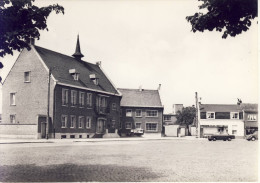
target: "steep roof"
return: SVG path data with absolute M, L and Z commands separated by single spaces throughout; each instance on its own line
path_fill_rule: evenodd
M 248 111 L 257 111 L 258 109 L 258 104 L 243 103 L 239 105 L 235 104 L 200 104 L 200 111 L 203 112 L 235 112 L 242 112 L 243 110 Z
M 142 89 L 141 91 L 138 89 L 126 89 L 118 88 L 118 89 L 122 95 L 121 104 L 121 106 L 141 107 L 163 107 L 161 102 L 160 95 L 158 91 L 159 90 L 150 90 Z
M 116 89 L 106 76 L 98 65 L 90 63 L 83 61 L 79 61 L 73 57 L 69 56 L 49 50 L 38 46 L 34 46 L 39 55 L 48 68 L 49 70 L 51 67 L 51 72 L 55 79 L 58 80 L 58 83 L 64 83 L 62 84 L 72 85 L 76 87 L 82 87 L 101 91 L 102 92 L 107 92 L 115 94 L 119 94 Z M 72 76 L 69 72 L 70 69 L 76 69 L 76 72 L 79 73 L 79 78 L 78 80 L 74 80 Z M 90 78 L 89 74 L 95 74 L 99 80 L 99 84 L 95 85 L 93 81 Z
M 208 112 L 206 111 L 211 112 L 242 112 L 241 106 L 236 104 L 200 104 L 200 111 L 203 112 Z

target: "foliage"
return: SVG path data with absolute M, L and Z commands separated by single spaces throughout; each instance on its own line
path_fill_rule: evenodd
M 30 38 L 37 38 L 39 41 L 40 35 L 39 30 L 48 30 L 46 22 L 48 17 L 53 10 L 56 14 L 60 13 L 64 13 L 64 8 L 57 4 L 51 5 L 44 7 L 38 7 L 33 4 L 34 0 L 0 0 L 0 56 L 3 57 L 7 54 L 13 54 L 13 50 L 21 51 L 21 49 L 25 48 L 30 49 L 28 42 L 29 42 Z
M 234 37 L 239 34 L 240 34 L 244 31 L 247 31 L 251 25 L 251 20 L 258 16 L 257 13 L 257 0 L 198 0 L 204 2 L 199 7 L 199 9 L 208 11 L 205 14 L 200 12 L 195 13 L 193 16 L 186 16 L 187 21 L 191 23 L 193 32 L 199 31 L 202 32 L 205 30 L 213 31 L 214 29 L 219 32 L 224 31 L 222 37 L 223 38 L 227 38 L 228 35 Z
M 183 111 L 178 111 L 177 114 L 176 119 L 177 117 L 177 124 L 185 125 L 187 126 L 192 124 L 194 119 L 196 116 L 196 108 L 194 107 L 186 107 L 181 110 Z

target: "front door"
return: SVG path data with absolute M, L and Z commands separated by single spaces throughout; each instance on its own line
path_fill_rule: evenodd
M 41 124 L 41 138 L 46 138 L 46 124 L 47 123 L 43 122 Z
M 103 119 L 98 119 L 97 124 L 97 133 L 103 133 L 104 131 L 104 126 L 105 120 Z

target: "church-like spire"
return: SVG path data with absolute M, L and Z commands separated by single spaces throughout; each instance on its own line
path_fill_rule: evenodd
M 79 60 L 81 60 L 82 56 L 83 57 L 85 56 L 81 53 L 79 39 L 79 34 L 77 37 L 77 41 L 76 48 L 75 52 L 72 56 Z

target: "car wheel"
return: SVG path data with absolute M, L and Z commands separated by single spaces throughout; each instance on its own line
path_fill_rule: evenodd
M 210 139 L 208 139 L 208 141 L 213 141 Z
M 257 139 L 254 137 L 252 137 L 251 140 L 254 141 Z
M 223 139 L 223 141 L 226 141 L 226 139 Z
M 216 141 L 216 138 L 214 136 L 213 141 Z
M 229 141 L 233 140 L 229 137 L 228 140 Z

